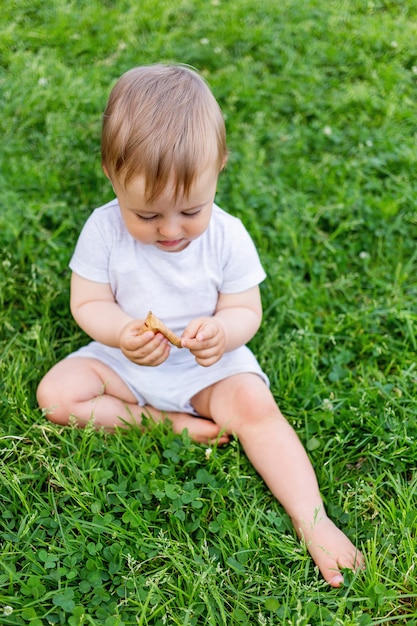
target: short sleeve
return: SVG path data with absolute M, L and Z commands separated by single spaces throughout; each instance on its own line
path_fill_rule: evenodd
M 248 232 L 240 220 L 232 217 L 233 229 L 233 237 L 227 236 L 228 243 L 224 261 L 224 266 L 223 283 L 220 289 L 221 292 L 226 294 L 237 293 L 247 290 L 259 284 L 266 278 L 266 274 L 253 241 Z
M 72 257 L 69 264 L 71 270 L 82 277 L 95 282 L 106 283 L 110 283 L 109 270 L 109 251 L 111 243 L 111 233 L 104 223 L 100 219 L 100 210 L 98 209 L 89 216 L 80 234 Z

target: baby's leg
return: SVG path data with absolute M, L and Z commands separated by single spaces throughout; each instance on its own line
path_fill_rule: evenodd
M 180 433 L 186 428 L 193 439 L 203 443 L 208 443 L 218 437 L 220 428 L 210 420 L 199 419 L 187 413 L 162 412 L 150 406 L 142 407 L 138 405 L 137 400 L 129 388 L 115 371 L 97 359 L 87 358 L 71 357 L 56 364 L 45 376 L 40 383 L 37 392 L 38 403 L 50 420 L 60 424 L 68 424 L 72 417 L 80 427 L 92 421 L 96 427 L 112 430 L 116 427 L 126 427 L 134 423 L 141 424 L 143 413 L 157 422 L 168 418 L 172 423 L 174 431 Z M 228 439 L 227 434 L 220 438 L 219 443 L 226 443 Z
M 356 569 L 363 566 L 363 557 L 347 537 L 327 517 L 320 494 L 315 474 L 307 455 L 295 432 L 282 415 L 265 383 L 256 374 L 240 374 L 223 380 L 197 394 L 192 400 L 194 408 L 199 412 L 209 416 L 225 431 L 236 434 L 252 464 L 290 516 L 298 535 L 303 538 L 310 553 L 325 579 L 333 586 L 338 587 L 344 580 L 340 568 Z

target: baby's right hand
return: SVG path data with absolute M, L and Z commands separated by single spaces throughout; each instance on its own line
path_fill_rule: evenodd
M 120 348 L 125 356 L 130 360 L 138 365 L 151 366 L 157 366 L 164 362 L 168 357 L 170 352 L 170 345 L 167 339 L 160 333 L 154 334 L 151 330 L 140 334 L 140 330 L 143 325 L 143 321 L 136 320 L 127 324 L 122 330 L 120 336 Z

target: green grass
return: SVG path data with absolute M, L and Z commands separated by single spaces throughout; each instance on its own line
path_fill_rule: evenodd
M 413 0 L 283 0 L 277 1 L 127 0 L 11 0 L 2 6 L 0 17 L 0 244 L 1 411 L 0 428 L 0 623 L 7 625 L 237 625 L 241 624 L 342 625 L 417 624 L 417 472 L 417 275 L 417 139 L 417 2 Z M 269 276 L 262 289 L 266 318 L 252 345 L 271 380 L 274 395 L 310 453 L 329 512 L 342 529 L 366 552 L 367 571 L 357 576 L 347 574 L 343 589 L 330 589 L 324 584 L 284 513 L 249 464 L 237 441 L 206 458 L 205 448 L 161 425 L 142 434 L 137 430 L 113 435 L 52 426 L 36 407 L 35 388 L 45 370 L 87 339 L 69 317 L 67 264 L 77 236 L 90 210 L 113 197 L 99 166 L 100 118 L 109 90 L 120 74 L 136 64 L 161 61 L 187 62 L 205 75 L 225 112 L 231 159 L 219 185 L 218 203 L 244 220 L 254 238 Z

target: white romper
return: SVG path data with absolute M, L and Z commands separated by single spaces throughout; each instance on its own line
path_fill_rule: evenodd
M 260 283 L 266 275 L 253 242 L 240 220 L 214 205 L 211 221 L 207 230 L 180 252 L 165 252 L 153 246 L 140 243 L 129 234 L 122 219 L 117 200 L 113 200 L 92 213 L 81 232 L 70 265 L 71 270 L 82 277 L 92 281 L 110 284 L 115 299 L 124 311 L 134 318 L 145 318 L 149 309 L 179 336 L 193 318 L 204 316 L 213 316 L 219 293 L 229 294 L 242 292 Z M 162 411 L 181 411 L 197 415 L 189 400 L 198 392 L 216 382 L 238 373 L 251 372 L 258 374 L 268 384 L 268 380 L 250 349 L 244 346 L 227 353 L 214 365 L 207 367 L 200 366 L 188 349 L 172 347 L 168 360 L 156 367 L 140 366 L 127 359 L 119 349 L 94 341 L 68 356 L 90 357 L 98 359 L 108 365 L 126 382 L 141 406 L 148 404 Z

